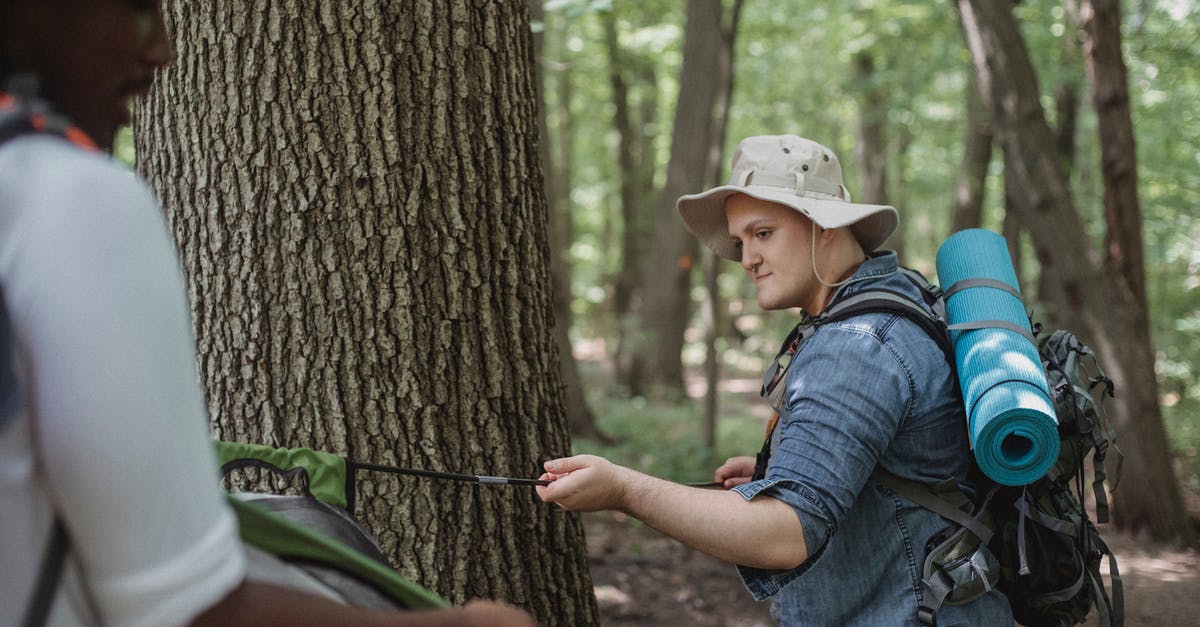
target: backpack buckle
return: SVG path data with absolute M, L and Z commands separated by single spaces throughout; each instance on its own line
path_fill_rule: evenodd
M 923 605 L 917 609 L 917 617 L 921 624 L 926 626 L 935 627 L 937 626 L 936 611 Z

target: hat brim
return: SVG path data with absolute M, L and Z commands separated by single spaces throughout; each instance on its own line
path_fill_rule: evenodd
M 698 194 L 681 196 L 677 202 L 677 209 L 688 230 L 719 256 L 734 261 L 740 261 L 740 253 L 729 233 L 724 203 L 729 196 L 740 193 L 759 199 L 784 205 L 804 215 L 823 228 L 849 227 L 866 253 L 874 251 L 892 235 L 898 226 L 898 212 L 892 206 L 854 203 L 836 199 L 802 195 L 775 187 L 725 185 Z

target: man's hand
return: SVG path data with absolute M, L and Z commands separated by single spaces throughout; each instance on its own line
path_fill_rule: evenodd
M 537 486 L 536 491 L 544 502 L 557 504 L 567 510 L 585 512 L 616 509 L 621 510 L 625 508 L 626 484 L 632 472 L 627 469 L 612 463 L 603 458 L 591 455 L 579 455 L 573 457 L 551 460 L 543 464 L 546 472 L 539 478 L 553 482 L 547 486 Z
M 714 481 L 720 483 L 727 489 L 749 482 L 752 478 L 756 463 L 755 458 L 748 456 L 736 456 L 728 459 L 714 472 Z

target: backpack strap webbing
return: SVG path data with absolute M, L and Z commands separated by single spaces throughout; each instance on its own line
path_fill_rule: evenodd
M 40 627 L 46 623 L 51 605 L 61 577 L 69 542 L 65 527 L 61 519 L 57 516 L 44 552 L 33 594 L 21 624 L 24 627 Z
M 949 364 L 955 364 L 953 347 L 950 341 L 945 322 L 915 303 L 909 296 L 887 289 L 881 288 L 866 290 L 840 300 L 813 320 L 817 326 L 847 319 L 865 313 L 892 313 L 903 316 L 918 325 L 939 347 Z
M 954 485 L 945 490 L 939 489 L 940 483 L 933 487 L 896 476 L 878 466 L 871 475 L 871 479 L 881 485 L 925 508 L 969 530 L 985 544 L 991 541 L 994 532 L 980 518 L 963 510 L 963 506 L 969 504 L 970 499 Z

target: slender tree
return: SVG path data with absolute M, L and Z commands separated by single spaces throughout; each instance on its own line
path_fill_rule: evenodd
M 957 0 L 965 36 L 982 86 L 992 107 L 997 139 L 1006 154 L 1006 177 L 1012 177 L 1013 208 L 1032 237 L 1041 270 L 1053 272 L 1056 289 L 1049 294 L 1059 301 L 1060 323 L 1076 328 L 1094 349 L 1117 386 L 1118 395 L 1109 405 L 1125 455 L 1122 485 L 1134 487 L 1114 492 L 1114 519 L 1124 528 L 1147 531 L 1154 539 L 1191 541 L 1195 535 L 1187 518 L 1172 467 L 1157 398 L 1153 351 L 1149 338 L 1144 296 L 1138 296 L 1122 273 L 1119 260 L 1096 249 L 1087 236 L 1059 160 L 1053 135 L 1041 107 L 1037 80 L 1010 5 L 989 0 Z
M 165 11 L 179 56 L 136 115 L 139 166 L 162 196 L 186 266 L 199 350 L 199 365 L 216 431 L 226 439 L 323 449 L 366 461 L 457 472 L 537 476 L 541 459 L 570 452 L 554 338 L 531 35 L 526 3 L 333 1 L 280 0 L 269 5 L 172 0 Z M 580 520 L 544 506 L 530 490 L 360 476 L 360 512 L 401 571 L 454 601 L 477 596 L 504 599 L 533 610 L 547 624 L 594 624 L 596 620 Z
M 683 391 L 682 349 L 684 332 L 690 320 L 690 280 L 698 249 L 695 239 L 684 231 L 675 209 L 678 196 L 700 190 L 706 182 L 715 110 L 722 87 L 713 77 L 719 75 L 722 32 L 722 0 L 688 0 L 684 35 L 683 58 L 666 181 L 655 208 L 652 246 L 646 255 L 639 288 L 641 292 L 640 329 L 642 336 L 635 346 L 635 354 L 645 378 L 651 384 L 681 395 Z
M 552 29 L 543 11 L 542 0 L 529 0 L 532 21 L 543 26 L 534 36 L 535 68 L 542 112 L 539 116 L 540 152 L 549 217 L 550 269 L 554 293 L 555 334 L 569 430 L 572 435 L 607 441 L 607 437 L 599 431 L 587 400 L 577 361 L 574 356 L 570 334 L 574 316 L 572 312 L 572 270 L 569 250 L 574 231 L 569 195 L 571 181 L 569 87 L 562 88 L 558 95 L 565 94 L 568 99 L 565 103 L 556 103 L 557 131 L 563 135 L 557 143 L 550 132 L 547 120 L 550 104 L 547 74 L 550 63 L 545 54 L 547 33 L 564 34 L 566 29 L 558 25 Z M 565 66 L 557 64 L 555 84 L 570 84 L 571 78 Z M 557 144 L 565 147 L 556 154 L 553 149 Z
M 978 80 L 974 73 L 969 72 L 965 91 L 966 111 L 965 136 L 963 143 L 963 156 L 956 182 L 952 213 L 951 231 L 956 232 L 963 229 L 979 227 L 982 223 L 982 214 L 988 168 L 992 158 L 993 134 L 987 103 L 983 102 L 979 92 Z
M 856 81 L 860 87 L 861 93 L 858 110 L 858 139 L 855 152 L 859 173 L 862 202 L 877 204 L 888 204 L 887 177 L 888 150 L 887 129 L 887 117 L 888 103 L 881 75 L 877 70 L 875 53 L 871 48 L 855 53 L 853 60 Z
M 614 110 L 613 126 L 617 136 L 618 198 L 622 227 L 620 264 L 613 289 L 613 312 L 617 322 L 617 338 L 614 359 L 618 380 L 633 395 L 641 394 L 642 375 L 638 368 L 641 364 L 631 357 L 630 344 L 637 341 L 633 317 L 634 301 L 644 250 L 648 244 L 643 205 L 646 198 L 646 179 L 641 169 L 649 164 L 641 162 L 639 158 L 647 143 L 642 133 L 644 120 L 637 120 L 631 103 L 628 74 L 633 74 L 628 57 L 619 42 L 617 20 L 615 8 L 602 12 L 605 45 L 608 52 L 608 75 Z
M 719 363 L 717 345 L 717 339 L 720 334 L 722 315 L 722 300 L 718 282 L 723 260 L 706 250 L 705 255 L 705 286 L 708 294 L 706 315 L 705 344 L 705 377 L 706 387 L 702 436 L 710 455 L 714 455 L 717 441 Z M 722 28 L 722 44 L 720 52 L 720 72 L 719 77 L 722 87 L 715 109 L 715 123 L 709 149 L 709 158 L 706 170 L 707 186 L 714 186 L 719 183 L 723 174 L 722 169 L 729 114 L 732 103 L 734 86 L 734 55 L 737 31 L 744 0 L 733 0 L 726 23 Z

